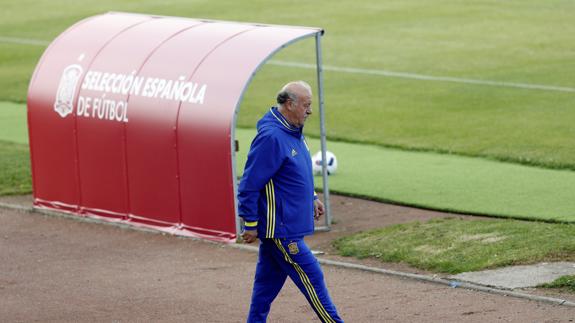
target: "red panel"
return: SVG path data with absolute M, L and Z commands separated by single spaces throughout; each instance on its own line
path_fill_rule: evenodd
M 141 220 L 156 221 L 181 224 L 180 207 L 180 196 L 178 174 L 178 167 L 188 167 L 188 165 L 179 166 L 177 158 L 176 124 L 179 102 L 170 95 L 171 89 L 164 97 L 160 91 L 158 97 L 130 96 L 130 108 L 138 107 L 130 111 L 130 121 L 127 128 L 129 172 L 129 185 L 131 212 Z M 176 84 L 185 83 L 202 59 L 216 46 L 225 39 L 250 27 L 242 25 L 203 23 L 183 31 L 166 41 L 151 55 L 139 74 L 144 77 L 157 78 L 165 81 L 164 89 L 176 88 Z M 184 181 L 183 186 L 194 185 Z
M 133 112 L 143 108 L 149 111 L 155 108 L 150 102 L 132 102 L 128 97 L 134 98 L 144 94 L 147 79 L 139 75 L 138 71 L 150 54 L 167 39 L 183 29 L 194 25 L 193 21 L 180 19 L 153 19 L 126 30 L 120 34 L 103 49 L 95 59 L 86 75 L 79 96 L 78 108 L 82 106 L 81 102 L 91 101 L 91 105 L 78 119 L 78 130 L 79 158 L 82 198 L 82 204 L 87 212 L 105 215 L 127 215 L 129 211 L 128 184 L 127 171 L 130 167 L 130 160 L 126 160 L 126 129 L 133 124 L 137 127 L 141 119 L 131 120 Z M 156 185 L 145 189 L 159 193 L 149 198 L 162 203 L 160 190 L 170 189 L 169 180 L 175 177 L 175 167 L 169 165 L 172 175 L 166 178 L 168 187 L 164 187 Z M 148 131 L 136 133 L 144 140 L 157 136 L 154 132 L 161 124 L 142 123 L 144 127 L 149 126 Z M 155 171 L 153 160 L 145 160 L 149 163 L 147 173 Z M 150 144 L 157 145 L 153 140 Z
M 145 16 L 128 16 L 105 15 L 91 18 L 76 24 L 57 38 L 45 52 L 37 67 L 32 81 L 29 88 L 28 101 L 28 122 L 32 160 L 33 179 L 35 203 L 40 204 L 44 201 L 52 201 L 64 209 L 75 209 L 79 202 L 80 194 L 78 186 L 75 133 L 74 127 L 75 123 L 74 113 L 61 117 L 54 109 L 59 86 L 65 68 L 71 65 L 77 64 L 83 76 L 89 64 L 100 48 L 120 31 L 130 26 L 149 19 Z M 76 96 L 78 86 L 72 88 L 73 100 Z
M 235 232 L 235 221 L 230 221 L 234 216 L 235 210 L 230 132 L 232 119 L 242 93 L 254 71 L 272 52 L 291 40 L 317 32 L 313 30 L 269 27 L 261 27 L 239 34 L 221 45 L 209 55 L 191 79 L 193 82 L 209 84 L 203 105 L 188 103 L 183 103 L 180 114 L 180 128 L 178 140 L 180 144 L 180 164 L 187 166 L 181 169 L 181 179 L 183 183 L 193 183 L 182 187 L 183 222 L 186 226 L 197 227 L 226 232 Z

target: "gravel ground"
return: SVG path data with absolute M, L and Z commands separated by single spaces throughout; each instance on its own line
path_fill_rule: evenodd
M 231 248 L 223 245 L 177 237 L 124 229 L 117 227 L 57 217 L 0 209 L 0 322 L 134 322 L 151 321 L 174 322 L 244 322 L 249 303 L 257 254 Z M 350 322 L 574 322 L 575 312 L 573 308 L 484 293 L 354 270 L 323 266 L 328 287 L 342 317 Z M 332 257 L 328 242 L 337 236 L 380 224 L 382 216 L 389 223 L 449 215 L 339 197 L 334 197 L 333 207 L 337 222 L 332 232 L 318 234 L 308 242 L 312 247 L 326 249 L 328 257 Z M 289 280 L 273 305 L 268 322 L 297 322 L 318 321 L 305 299 Z M 26 198 L 19 198 L 24 205 Z

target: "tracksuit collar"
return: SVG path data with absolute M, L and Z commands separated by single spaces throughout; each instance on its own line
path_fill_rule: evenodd
M 270 112 L 275 119 L 283 126 L 283 128 L 293 132 L 301 133 L 303 129 L 303 127 L 296 127 L 290 124 L 288 120 L 281 114 L 276 106 L 275 106 L 271 108 L 270 107 Z

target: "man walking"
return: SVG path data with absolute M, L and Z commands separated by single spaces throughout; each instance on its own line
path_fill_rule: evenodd
M 259 258 L 257 265 L 248 322 L 265 322 L 273 301 L 281 289 L 287 277 L 291 278 L 306 298 L 322 322 L 342 322 L 329 296 L 319 264 L 304 241 L 304 236 L 314 234 L 314 218 L 317 219 L 324 214 L 324 206 L 314 191 L 311 160 L 306 142 L 302 132 L 305 121 L 312 114 L 311 103 L 312 92 L 309 85 L 301 80 L 285 84 L 277 96 L 278 107 L 272 107 L 257 124 L 257 134 L 252 143 L 239 189 L 239 215 L 246 221 L 242 238 L 249 244 L 260 238 Z

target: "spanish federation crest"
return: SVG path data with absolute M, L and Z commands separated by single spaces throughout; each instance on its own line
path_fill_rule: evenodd
M 299 248 L 298 250 L 297 242 L 293 242 L 289 244 L 288 245 L 288 249 L 290 254 L 294 255 L 299 253 Z
M 58 88 L 56 98 L 54 105 L 54 110 L 63 118 L 72 113 L 73 109 L 74 96 L 78 82 L 83 71 L 83 68 L 77 64 L 73 64 L 65 68 L 62 74 Z

